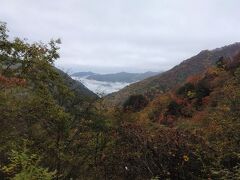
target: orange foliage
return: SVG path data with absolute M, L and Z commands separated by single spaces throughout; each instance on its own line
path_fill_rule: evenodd
M 161 113 L 159 117 L 159 123 L 161 124 L 164 120 L 165 118 L 163 117 L 165 117 L 163 113 Z
M 199 122 L 203 120 L 206 115 L 206 112 L 202 111 L 199 111 L 199 113 L 198 111 L 192 119 L 192 121 L 197 122 Z
M 163 113 L 161 114 L 160 114 L 159 118 L 159 122 L 160 124 L 164 124 L 168 126 L 172 126 L 175 121 L 176 121 L 176 117 L 173 115 L 164 115 Z
M 187 103 L 185 99 L 179 98 L 175 98 L 173 99 L 177 104 L 182 105 L 187 105 Z
M 171 100 L 175 101 L 177 104 L 182 104 L 183 105 L 187 103 L 185 99 L 178 97 L 175 93 L 171 92 L 169 94 L 171 98 Z
M 0 76 L 0 86 L 4 88 L 10 88 L 16 86 L 25 86 L 26 84 L 26 80 L 24 79 L 13 77 L 9 78 L 4 76 Z
M 208 105 L 210 100 L 210 96 L 207 96 L 203 98 L 202 101 L 203 105 Z
M 195 76 L 191 76 L 187 78 L 186 82 L 189 83 L 196 85 L 202 78 L 202 75 L 193 75 Z

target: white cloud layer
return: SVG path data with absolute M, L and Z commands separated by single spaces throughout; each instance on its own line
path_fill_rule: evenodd
M 137 72 L 150 70 L 155 71 L 167 70 L 181 61 L 195 54 L 204 49 L 211 49 L 240 41 L 240 1 L 238 0 L 128 0 L 43 0 L 39 1 L 31 0 L 0 0 L 0 20 L 7 22 L 12 36 L 17 36 L 35 41 L 41 40 L 45 42 L 52 38 L 61 38 L 63 43 L 61 46 L 61 58 L 56 64 L 66 69 L 85 71 L 108 72 L 125 71 Z

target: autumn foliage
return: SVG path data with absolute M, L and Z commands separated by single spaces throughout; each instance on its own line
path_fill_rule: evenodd
M 5 88 L 10 88 L 16 86 L 22 86 L 22 87 L 26 85 L 26 81 L 25 79 L 17 78 L 13 77 L 9 78 L 2 76 L 0 76 L 0 87 Z
M 172 77 L 161 76 L 161 80 L 164 84 L 171 83 L 163 88 L 161 84 L 150 90 L 143 95 L 138 91 L 137 95 L 130 96 L 121 107 L 105 107 L 102 98 L 94 102 L 79 97 L 69 88 L 53 65 L 54 61 L 59 57 L 58 50 L 58 41 L 51 41 L 47 44 L 39 43 L 32 44 L 20 39 L 9 40 L 7 33 L 6 24 L 0 23 L 0 155 L 0 179 L 63 179 L 183 179 L 239 179 L 240 175 L 240 79 L 240 55 L 231 58 L 219 57 L 218 63 L 203 73 L 189 77 L 188 74 L 197 74 L 188 66 L 183 67 L 188 73 L 181 72 L 179 77 L 175 76 L 178 68 L 171 72 Z M 204 69 L 205 57 L 209 57 L 209 51 L 204 51 L 198 55 L 203 59 L 199 72 Z M 168 80 L 174 78 L 173 83 Z M 182 65 L 190 63 L 185 61 Z

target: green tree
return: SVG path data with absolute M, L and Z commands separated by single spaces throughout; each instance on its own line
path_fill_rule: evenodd
M 16 151 L 18 150 L 12 150 L 9 156 L 9 163 L 1 168 L 2 171 L 7 174 L 14 180 L 25 180 L 29 179 L 34 180 L 52 180 L 55 176 L 55 172 L 50 171 L 46 168 L 41 167 L 40 163 L 41 159 L 38 155 L 34 154 L 33 154 L 25 147 L 23 147 L 23 149 Z

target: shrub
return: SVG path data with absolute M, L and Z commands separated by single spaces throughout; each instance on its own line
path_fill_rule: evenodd
M 135 112 L 142 110 L 148 103 L 148 100 L 142 95 L 133 95 L 131 96 L 127 99 L 123 105 L 123 108 L 126 112 L 126 110 L 131 110 Z
M 182 95 L 186 97 L 189 95 L 186 95 L 190 92 L 194 91 L 195 88 L 193 84 L 191 83 L 187 83 L 181 87 L 177 90 L 177 94 L 180 95 Z
M 47 169 L 40 166 L 40 158 L 35 154 L 30 153 L 25 147 L 22 151 L 18 151 L 12 150 L 12 151 L 9 158 L 10 162 L 9 164 L 1 168 L 2 171 L 12 177 L 13 180 L 33 179 L 35 179 L 50 180 L 54 178 L 55 172 L 51 172 Z
M 175 101 L 171 101 L 168 106 L 167 109 L 167 110 L 166 114 L 169 115 L 173 115 L 177 116 L 181 114 L 181 112 L 182 106 Z

